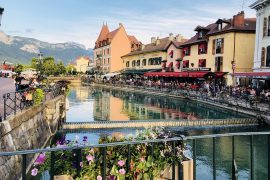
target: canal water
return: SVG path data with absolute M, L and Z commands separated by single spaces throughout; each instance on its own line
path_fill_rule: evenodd
M 122 121 L 147 119 L 151 120 L 158 119 L 169 119 L 173 120 L 182 119 L 192 120 L 230 118 L 244 118 L 249 116 L 237 113 L 186 100 L 179 100 L 155 96 L 151 96 L 142 94 L 138 94 L 119 91 L 96 89 L 89 87 L 73 86 L 69 95 L 69 109 L 67 113 L 67 122 L 113 121 Z M 251 154 L 251 140 L 250 136 L 235 137 L 235 143 L 236 161 L 239 172 L 239 179 L 250 179 L 250 170 L 253 169 L 254 179 L 262 180 L 267 179 L 268 160 L 268 149 L 267 145 L 268 137 L 263 134 L 258 136 L 253 136 L 253 154 Z M 232 161 L 232 142 L 231 137 L 216 138 L 215 157 L 215 165 L 216 179 L 220 180 L 231 179 Z M 213 140 L 210 138 L 206 139 L 201 139 L 196 141 L 196 177 L 200 180 L 206 180 L 213 179 Z M 226 127 L 208 127 L 200 128 L 196 127 L 192 128 L 182 127 L 167 127 L 167 129 L 177 136 L 182 135 L 190 136 L 194 135 L 215 134 L 219 134 L 233 132 L 254 132 L 269 131 L 270 128 L 257 126 L 228 126 Z M 129 128 L 121 129 L 106 129 L 84 130 L 67 131 L 63 130 L 56 134 L 55 139 L 65 135 L 66 140 L 72 140 L 78 135 L 82 141 L 83 136 L 87 136 L 90 143 L 93 144 L 98 143 L 98 139 L 103 136 L 119 136 L 132 134 L 134 135 L 138 129 Z M 188 149 L 187 154 L 192 157 L 193 145 L 193 141 L 187 141 L 187 145 Z

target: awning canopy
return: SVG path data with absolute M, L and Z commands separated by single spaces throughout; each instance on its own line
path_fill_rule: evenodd
M 227 73 L 222 72 L 218 72 L 214 73 L 215 72 L 199 71 L 194 71 L 190 72 L 184 71 L 186 72 L 149 72 L 144 74 L 144 76 L 149 77 L 176 77 L 199 78 L 203 78 L 211 75 L 218 78 L 222 77 Z
M 121 73 L 122 74 L 129 75 L 133 75 L 137 74 L 138 75 L 142 75 L 147 72 L 154 72 L 161 71 L 161 69 L 128 69 Z
M 266 79 L 270 79 L 270 72 L 241 72 L 237 73 L 234 73 L 235 78 L 236 77 L 251 78 Z

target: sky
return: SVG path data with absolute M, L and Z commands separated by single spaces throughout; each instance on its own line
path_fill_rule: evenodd
M 194 30 L 197 25 L 206 25 L 214 22 L 219 18 L 230 18 L 242 10 L 244 10 L 247 17 L 256 17 L 256 12 L 248 7 L 256 0 L 0 0 L 0 4 L 5 10 L 2 19 L 0 30 L 10 35 L 29 37 L 52 43 L 72 42 L 76 42 L 84 45 L 88 48 L 93 48 L 103 23 L 107 23 L 111 31 L 118 28 L 120 22 L 123 23 L 128 34 L 134 35 L 143 43 L 149 43 L 152 37 L 166 37 L 169 33 L 180 34 L 187 38 L 191 37 L 195 34 Z

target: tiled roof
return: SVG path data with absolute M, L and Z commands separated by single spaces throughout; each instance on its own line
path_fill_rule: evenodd
M 109 34 L 109 29 L 107 25 L 103 25 L 100 33 L 98 38 L 96 42 L 102 41 L 107 39 L 107 35 Z
M 136 55 L 144 53 L 154 52 L 159 51 L 166 51 L 169 46 L 172 42 L 176 45 L 178 45 L 177 47 L 181 44 L 179 43 L 178 42 L 169 40 L 168 36 L 167 38 L 157 39 L 161 42 L 159 44 L 153 43 L 147 44 L 143 46 L 146 46 L 142 49 L 137 50 L 123 56 L 124 57 L 129 56 Z
M 128 37 L 131 43 L 140 43 L 135 36 L 128 35 Z
M 222 34 L 223 33 L 240 31 L 245 32 L 251 32 L 255 33 L 256 27 L 256 18 L 248 18 L 244 19 L 244 26 L 234 26 L 233 23 L 233 19 L 222 20 L 222 21 L 227 23 L 227 26 L 222 29 L 223 30 L 218 30 L 218 25 L 215 23 L 209 24 L 207 27 L 197 26 L 195 30 L 197 30 L 200 28 L 206 30 L 208 30 L 207 31 L 206 35 L 202 38 L 200 39 L 198 38 L 199 34 L 197 33 L 190 39 L 181 45 L 181 46 L 197 44 L 203 42 L 207 42 L 208 39 L 207 36 L 218 34 Z

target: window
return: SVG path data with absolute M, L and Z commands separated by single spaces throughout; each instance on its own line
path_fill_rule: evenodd
M 153 65 L 153 58 L 149 58 L 148 63 L 148 65 Z
M 132 62 L 132 67 L 135 67 L 136 65 L 136 61 L 134 59 Z
M 270 46 L 268 46 L 267 49 L 267 54 L 266 63 L 266 67 L 270 67 Z
M 198 37 L 199 39 L 203 38 L 203 31 L 199 31 L 199 36 Z
M 107 63 L 106 62 L 105 58 L 104 60 L 103 58 L 103 64 Z
M 199 67 L 206 67 L 206 59 L 199 59 L 198 66 Z
M 265 47 L 262 47 L 261 56 L 261 67 L 265 67 L 265 56 L 266 52 Z
M 143 59 L 142 64 L 142 66 L 146 66 L 146 59 Z
M 200 44 L 198 47 L 198 54 L 207 54 L 207 44 Z
M 222 38 L 218 39 L 216 39 L 216 43 L 215 48 L 216 46 L 215 51 L 216 55 L 217 54 L 221 53 L 222 55 L 223 51 L 224 43 L 224 39 Z
M 183 60 L 183 68 L 189 68 L 189 60 L 185 60 L 184 62 Z
M 110 62 L 110 59 L 108 57 L 107 61 L 109 65 Z
M 158 64 L 160 65 L 162 61 L 162 57 L 159 57 L 158 60 Z
M 107 52 L 107 54 L 110 54 L 110 49 L 108 47 Z
M 223 57 L 216 57 L 215 60 L 215 71 L 218 72 L 222 72 L 223 70 Z
M 268 36 L 270 36 L 270 15 L 268 18 Z
M 126 63 L 126 67 L 129 67 L 129 63 L 131 62 L 127 61 Z
M 265 16 L 263 23 L 263 36 L 264 38 L 267 34 L 267 19 Z
M 140 60 L 137 60 L 137 66 L 140 66 Z

